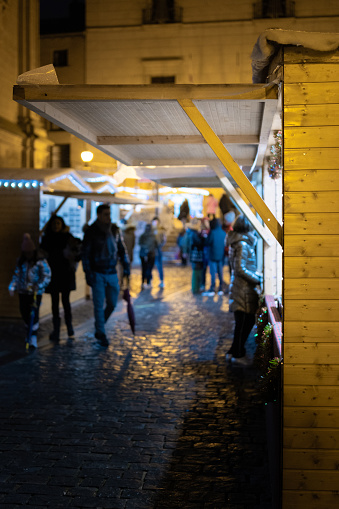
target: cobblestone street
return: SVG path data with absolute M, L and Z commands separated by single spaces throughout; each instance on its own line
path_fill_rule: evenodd
M 205 297 L 192 295 L 190 289 L 191 268 L 168 266 L 164 269 L 166 286 L 162 291 L 158 287 L 159 280 L 155 274 L 153 289 L 140 291 L 140 269 L 134 269 L 131 290 L 136 318 L 136 335 L 132 336 L 126 315 L 126 303 L 121 300 L 107 327 L 110 345 L 107 350 L 97 349 L 94 334 L 92 303 L 88 301 L 73 307 L 76 339 L 71 345 L 66 339 L 64 328 L 60 345 L 49 345 L 47 339 L 51 320 L 43 321 L 41 331 L 43 335 L 38 352 L 0 367 L 1 388 L 0 443 L 0 507 L 13 509 L 24 506 L 57 508 L 162 509 L 172 508 L 185 509 L 271 509 L 268 464 L 266 448 L 264 406 L 257 391 L 258 374 L 253 367 L 227 367 L 224 356 L 232 340 L 233 314 L 228 313 L 228 296 Z M 251 335 L 248 349 L 253 356 L 254 340 Z

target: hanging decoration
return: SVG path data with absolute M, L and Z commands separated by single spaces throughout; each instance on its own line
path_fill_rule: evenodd
M 256 325 L 257 331 L 255 335 L 256 349 L 254 357 L 254 364 L 261 374 L 259 381 L 258 387 L 265 403 L 278 401 L 280 397 L 281 385 L 281 372 L 282 360 L 277 357 L 273 357 L 273 327 L 269 321 L 268 310 L 265 303 L 265 299 L 261 298 L 259 301 L 259 307 L 256 316 Z
M 271 155 L 268 160 L 268 169 L 270 177 L 275 180 L 280 178 L 282 174 L 282 131 L 280 130 L 274 132 L 273 135 L 275 140 L 275 144 L 271 148 Z

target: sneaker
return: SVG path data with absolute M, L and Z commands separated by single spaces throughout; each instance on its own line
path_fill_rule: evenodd
M 211 297 L 215 295 L 215 292 L 213 291 L 206 291 L 208 292 L 203 292 L 202 294 L 203 296 L 207 296 Z
M 100 346 L 107 347 L 109 346 L 109 343 L 107 338 L 105 334 L 96 332 L 95 334 L 95 338 L 97 339 Z
M 162 280 L 159 285 L 160 288 L 164 288 L 165 286 L 164 282 Z
M 224 295 L 224 293 L 221 289 L 220 291 L 219 289 L 218 294 L 220 296 Z

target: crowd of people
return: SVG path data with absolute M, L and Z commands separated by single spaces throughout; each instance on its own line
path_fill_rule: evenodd
M 39 309 L 43 293 L 51 294 L 52 328 L 49 339 L 57 343 L 60 339 L 60 294 L 69 341 L 74 339 L 70 293 L 76 289 L 76 269 L 81 259 L 87 284 L 91 287 L 94 312 L 95 337 L 101 347 L 106 347 L 110 344 L 105 329 L 105 324 L 116 307 L 124 278 L 129 278 L 135 243 L 135 228 L 122 219 L 120 227 L 111 222 L 111 210 L 108 204 L 98 205 L 96 220 L 84 230 L 83 241 L 74 237 L 61 216 L 52 215 L 45 228 L 38 249 L 28 233 L 24 234 L 20 254 L 9 288 L 10 295 L 18 292 L 20 312 L 26 327 L 27 342 L 31 350 L 37 349 L 37 335 L 39 324 Z M 226 355 L 227 361 L 240 364 L 247 362 L 245 344 L 255 322 L 255 315 L 258 305 L 258 291 L 263 278 L 257 271 L 255 246 L 256 238 L 250 223 L 244 216 L 235 214 L 233 210 L 226 212 L 221 221 L 215 215 L 215 200 L 209 199 L 209 217 L 189 219 L 189 209 L 185 203 L 180 211 L 183 228 L 177 239 L 182 266 L 186 266 L 189 260 L 192 268 L 192 293 L 210 297 L 229 293 L 230 311 L 234 312 L 235 323 L 233 343 Z M 141 265 L 141 290 L 152 288 L 152 272 L 156 266 L 160 281 L 159 288 L 165 287 L 162 249 L 167 242 L 166 231 L 162 226 L 159 217 L 155 216 L 146 226 L 139 238 L 139 254 Z M 224 266 L 230 269 L 230 286 L 224 282 Z M 210 285 L 206 289 L 208 270 Z

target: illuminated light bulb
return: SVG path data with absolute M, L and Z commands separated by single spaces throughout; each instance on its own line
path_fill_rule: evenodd
M 39 184 L 35 181 L 32 183 L 32 187 L 36 188 L 38 185 Z
M 81 154 L 81 158 L 83 162 L 87 163 L 92 161 L 93 157 L 93 153 L 90 151 L 83 151 Z
M 4 187 L 8 187 L 9 183 L 8 182 L 4 182 Z
M 26 188 L 29 188 L 30 187 L 30 183 L 28 182 L 26 182 L 25 185 Z
M 11 185 L 12 188 L 15 188 L 16 187 L 16 183 L 14 182 L 12 182 Z
M 23 183 L 21 182 L 19 182 L 18 185 L 19 188 L 22 188 L 23 187 Z

